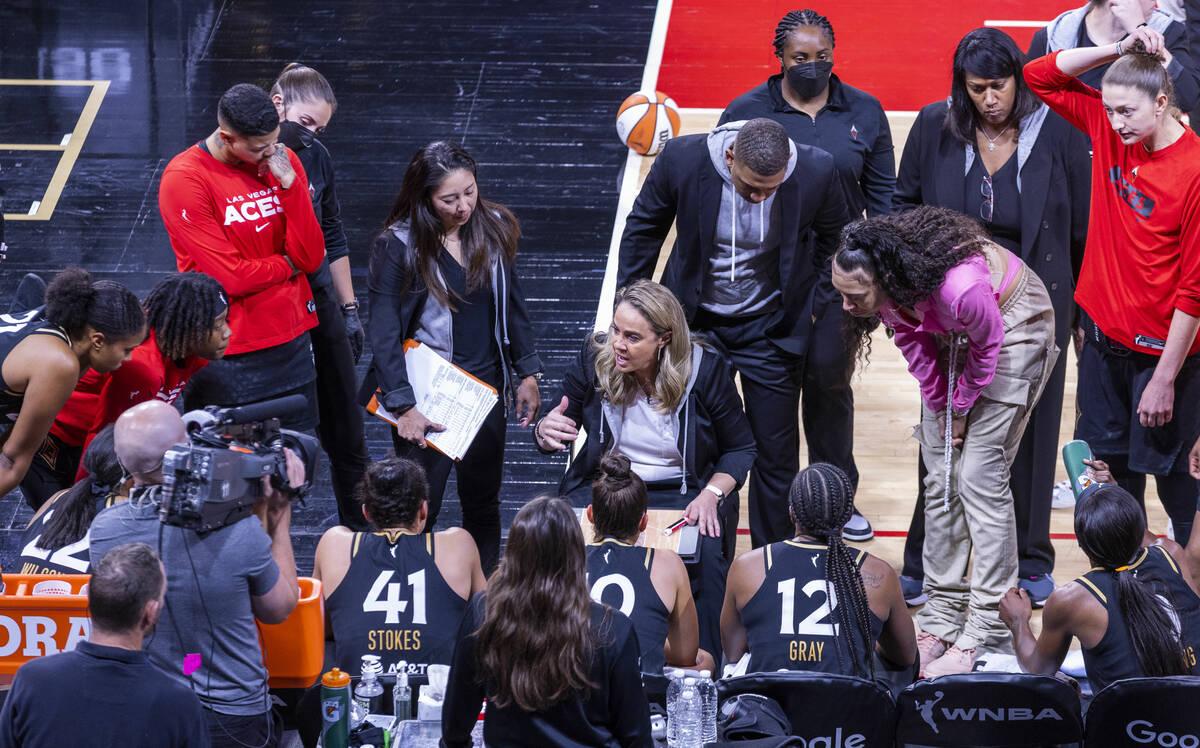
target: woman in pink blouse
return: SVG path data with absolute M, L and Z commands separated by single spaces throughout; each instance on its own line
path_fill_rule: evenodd
M 863 220 L 847 226 L 833 261 L 833 282 L 855 322 L 848 332 L 858 360 L 866 361 L 872 331 L 881 320 L 891 331 L 922 391 L 922 421 L 917 433 L 926 469 L 926 537 L 923 556 L 929 600 L 917 615 L 921 674 L 926 677 L 970 671 L 978 654 L 991 651 L 1011 652 L 1011 635 L 998 617 L 998 600 L 1017 580 L 1016 532 L 1008 474 L 1031 410 L 1056 359 L 1053 310 L 1043 282 L 1014 254 L 987 239 L 980 226 L 960 213 L 924 205 L 906 213 Z

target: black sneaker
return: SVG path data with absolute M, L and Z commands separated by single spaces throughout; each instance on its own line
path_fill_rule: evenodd
M 871 525 L 867 519 L 856 510 L 855 511 L 849 521 L 843 526 L 842 535 L 845 540 L 862 542 L 873 539 L 874 533 Z
M 1045 573 L 1022 577 L 1018 581 L 1018 586 L 1026 591 L 1031 601 L 1033 608 L 1042 608 L 1050 595 L 1055 589 L 1055 583 L 1050 573 Z
M 916 607 L 922 605 L 927 601 L 928 597 L 923 591 L 923 579 L 916 578 L 901 574 L 899 578 L 902 589 L 902 594 L 908 607 Z

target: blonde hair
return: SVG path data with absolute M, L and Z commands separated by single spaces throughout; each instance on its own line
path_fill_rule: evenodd
M 1122 56 L 1112 63 L 1102 78 L 1102 87 L 1110 85 L 1120 85 L 1129 87 L 1144 93 L 1153 101 L 1159 94 L 1166 94 L 1168 101 L 1167 113 L 1178 120 L 1182 115 L 1176 104 L 1173 82 L 1162 63 L 1164 58 L 1159 54 L 1149 54 L 1140 40 L 1135 40 Z
M 655 335 L 661 338 L 669 332 L 672 338 L 660 351 L 654 385 L 655 410 L 665 414 L 674 412 L 685 395 L 691 371 L 691 336 L 682 307 L 671 291 L 664 286 L 648 280 L 638 280 L 618 290 L 615 297 L 614 310 L 622 303 L 627 303 L 647 321 Z M 623 374 L 616 368 L 614 351 L 609 343 L 609 333 L 596 333 L 591 340 L 597 353 L 595 367 L 600 390 L 610 402 L 623 405 L 631 404 L 641 388 L 634 373 Z

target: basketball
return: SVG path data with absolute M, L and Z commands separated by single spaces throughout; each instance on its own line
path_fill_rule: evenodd
M 660 152 L 668 140 L 679 134 L 681 120 L 677 105 L 672 99 L 661 92 L 639 91 L 625 99 L 619 107 L 616 120 L 617 133 L 622 143 L 640 155 L 654 155 Z

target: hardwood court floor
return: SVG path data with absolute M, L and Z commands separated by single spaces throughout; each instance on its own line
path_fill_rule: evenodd
M 915 502 L 918 445 L 911 432 L 919 419 L 919 392 L 900 352 L 880 330 L 874 338 L 870 365 L 855 376 L 855 455 L 861 478 L 855 505 L 871 521 L 877 536 L 871 541 L 854 544 L 888 561 L 899 571 L 902 561 L 904 540 Z M 1089 564 L 1073 539 L 1073 509 L 1052 509 L 1051 530 L 1056 556 L 1054 578 L 1060 586 L 1083 573 Z M 1068 360 L 1064 412 L 1060 430 L 1059 449 L 1073 438 L 1076 380 L 1075 353 L 1067 350 Z M 717 122 L 719 110 L 682 110 L 682 134 L 708 132 Z M 1153 481 L 1149 481 L 1146 500 L 1151 530 L 1161 534 L 1166 531 L 1167 517 L 1157 497 Z M 912 115 L 890 116 L 898 164 L 912 120 Z M 750 550 L 750 536 L 739 534 L 738 553 Z M 800 465 L 808 464 L 806 450 L 801 439 Z M 744 509 L 738 527 L 748 530 L 748 516 Z M 642 176 L 643 180 L 654 159 L 643 160 Z M 664 250 L 655 275 L 660 275 L 666 258 Z M 1059 459 L 1057 481 L 1066 477 Z M 675 239 L 672 232 L 663 247 L 669 249 Z

